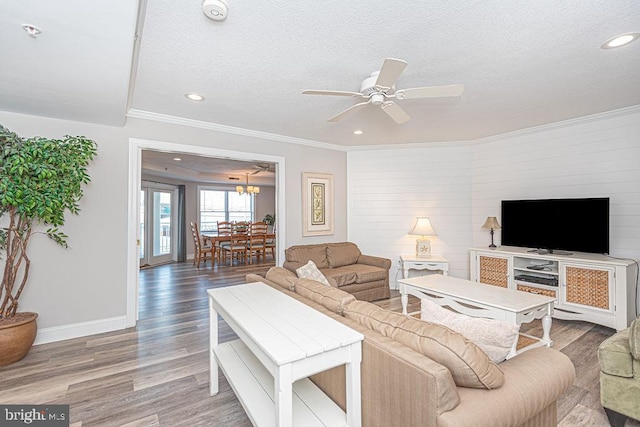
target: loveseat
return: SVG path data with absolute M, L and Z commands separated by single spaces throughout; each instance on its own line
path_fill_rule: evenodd
M 446 427 L 557 426 L 556 400 L 573 384 L 576 371 L 567 356 L 551 348 L 541 347 L 526 351 L 498 365 L 493 364 L 481 350 L 459 334 L 445 327 L 429 323 L 380 308 L 374 304 L 356 299 L 353 295 L 309 279 L 299 278 L 285 268 L 273 267 L 267 272 L 266 277 L 251 274 L 246 277 L 247 282 L 263 282 L 363 334 L 361 372 L 362 426 L 367 427 L 387 426 Z M 311 380 L 344 410 L 345 406 L 345 372 L 342 366 L 312 376 Z
M 616 333 L 601 343 L 598 350 L 598 355 L 600 366 L 600 390 L 601 402 L 612 426 L 617 427 L 624 427 L 627 416 L 640 421 L 640 318 L 636 318 L 628 328 Z
M 335 286 L 353 295 L 357 299 L 365 301 L 372 301 L 390 297 L 389 279 L 389 272 L 391 265 L 391 260 L 380 257 L 362 254 L 357 245 L 351 242 L 342 242 L 291 246 L 285 250 L 285 260 L 283 267 L 295 273 L 297 269 L 305 265 L 309 260 L 313 261 L 322 274 Z

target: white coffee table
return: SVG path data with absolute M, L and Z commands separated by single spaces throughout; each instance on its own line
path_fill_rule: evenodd
M 471 316 L 502 320 L 520 325 L 541 318 L 543 332 L 542 338 L 521 334 L 533 339 L 535 342 L 520 351 L 543 345 L 550 347 L 553 342 L 550 337 L 553 310 L 555 298 L 474 282 L 463 279 L 440 275 L 431 275 L 399 280 L 403 314 L 407 314 L 408 294 L 421 299 L 427 299 L 443 306 L 449 307 L 457 312 Z M 515 343 L 508 357 L 516 355 Z
M 218 367 L 220 367 L 254 426 L 361 426 L 360 364 L 363 335 L 316 310 L 263 283 L 250 283 L 240 285 L 208 290 L 210 305 L 210 395 L 218 394 Z M 306 377 L 340 365 L 345 365 L 346 379 L 346 414 Z M 218 313 L 241 339 L 220 344 L 218 340 Z

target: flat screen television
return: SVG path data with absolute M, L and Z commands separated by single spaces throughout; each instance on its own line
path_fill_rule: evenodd
M 569 198 L 563 199 L 515 200 L 503 200 L 501 210 L 501 244 L 507 246 L 513 246 L 552 251 L 571 251 L 604 254 L 609 254 L 609 198 Z

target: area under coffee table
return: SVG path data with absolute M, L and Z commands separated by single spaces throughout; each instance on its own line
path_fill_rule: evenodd
M 554 302 L 554 298 L 470 281 L 449 276 L 437 275 L 429 275 L 404 279 L 399 281 L 403 314 L 407 315 L 408 294 L 421 299 L 427 299 L 440 305 L 470 316 L 488 318 L 506 321 L 520 325 L 537 319 L 541 319 L 543 334 L 542 338 L 522 335 L 533 339 L 534 343 L 521 349 L 519 352 L 535 347 L 545 345 L 549 347 L 553 344 L 550 335 Z M 515 342 L 507 358 L 512 357 L 517 354 Z

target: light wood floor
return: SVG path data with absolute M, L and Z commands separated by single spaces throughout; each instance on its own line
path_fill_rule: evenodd
M 247 426 L 251 424 L 222 374 L 219 394 L 211 398 L 208 393 L 208 310 L 207 289 L 243 283 L 246 273 L 265 273 L 273 263 L 228 267 L 195 269 L 189 262 L 145 269 L 140 271 L 140 319 L 136 328 L 49 344 L 35 346 L 26 358 L 8 367 L 0 368 L 0 404 L 70 404 L 72 427 L 107 426 Z M 600 342 L 612 334 L 613 330 L 583 322 L 554 320 L 551 334 L 555 347 L 570 357 L 576 367 L 577 379 L 569 392 L 558 402 L 560 426 L 608 426 L 599 399 L 597 348 Z M 398 292 L 393 292 L 391 299 L 380 301 L 379 305 L 401 312 Z M 233 332 L 224 324 L 220 330 L 220 341 L 234 338 Z M 541 329 L 539 322 L 523 325 L 523 329 L 536 333 Z M 411 296 L 410 304 L 417 307 L 418 301 Z M 640 427 L 640 423 L 628 423 L 627 427 Z

